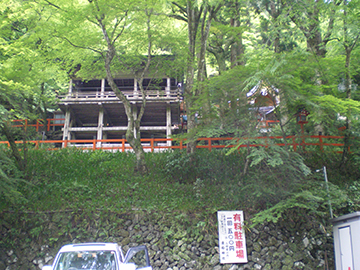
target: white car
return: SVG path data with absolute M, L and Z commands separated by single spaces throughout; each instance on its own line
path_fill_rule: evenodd
M 148 252 L 146 246 L 141 246 L 130 248 L 127 252 L 125 257 L 119 245 L 115 243 L 82 243 L 80 244 L 72 244 L 66 245 L 61 248 L 56 256 L 52 265 L 43 266 L 42 270 L 134 270 L 138 269 L 145 270 L 152 270 L 150 263 Z

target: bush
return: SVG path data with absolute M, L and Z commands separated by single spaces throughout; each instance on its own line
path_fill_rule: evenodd
M 14 160 L 9 157 L 9 151 L 3 149 L 0 153 L 0 210 L 9 207 L 20 204 L 26 201 L 23 195 L 20 190 L 21 190 L 21 186 L 28 185 L 27 181 L 23 180 L 23 174 L 18 168 Z

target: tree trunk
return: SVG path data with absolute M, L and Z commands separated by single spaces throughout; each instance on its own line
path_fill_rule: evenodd
M 321 1 L 315 0 L 316 1 L 300 2 L 305 6 L 299 6 L 297 15 L 291 16 L 291 19 L 303 33 L 306 39 L 307 43 L 307 49 L 315 55 L 321 57 L 321 58 L 325 57 L 327 51 L 326 48 L 326 44 L 329 42 L 334 25 L 335 7 L 341 2 L 332 1 L 328 3 L 331 13 L 329 21 L 324 36 L 322 34 L 320 22 L 319 17 Z M 301 16 L 306 15 L 303 17 Z
M 205 4 L 198 8 L 196 8 L 192 0 L 187 0 L 187 5 L 186 10 L 187 14 L 188 34 L 189 41 L 188 50 L 189 50 L 188 55 L 186 81 L 185 96 L 185 100 L 187 104 L 188 130 L 188 136 L 187 153 L 194 153 L 196 148 L 195 131 L 196 125 L 195 117 L 196 111 L 194 111 L 193 107 L 195 99 L 199 97 L 203 93 L 204 82 L 206 78 L 206 68 L 205 55 L 207 47 L 207 42 L 210 30 L 211 22 L 214 14 L 216 13 L 220 6 L 216 8 L 210 7 Z M 200 41 L 200 50 L 198 54 L 197 63 L 198 70 L 197 71 L 197 79 L 198 85 L 194 88 L 194 82 L 195 72 L 194 68 L 196 53 L 196 38 L 199 25 L 201 30 Z M 205 112 L 210 110 L 210 105 L 206 104 L 203 109 Z
M 25 172 L 26 167 L 26 163 L 24 158 L 22 157 L 16 144 L 15 141 L 14 137 L 7 123 L 3 123 L 1 126 L 2 133 L 4 134 L 6 138 L 10 145 L 10 147 L 12 154 L 15 159 L 17 165 L 19 169 L 20 170 L 24 172 Z M 23 150 L 26 151 L 26 149 Z
M 245 63 L 243 59 L 242 60 L 245 51 L 244 44 L 243 46 L 242 31 L 235 36 L 233 44 L 231 46 L 231 68 L 232 68 L 238 65 L 244 65 Z M 240 17 L 240 5 L 238 1 L 235 1 L 236 17 L 232 19 L 231 20 L 231 26 L 239 28 L 241 26 Z
M 188 37 L 189 41 L 188 48 L 188 53 L 187 66 L 186 79 L 185 96 L 187 120 L 187 126 L 188 138 L 187 149 L 187 153 L 191 153 L 195 152 L 196 146 L 195 136 L 191 133 L 195 127 L 195 122 L 191 117 L 193 103 L 192 99 L 195 94 L 193 92 L 195 73 L 194 65 L 195 61 L 195 57 L 196 37 L 197 33 L 199 12 L 193 5 L 192 0 L 187 0 L 187 11 Z
M 141 81 L 140 79 L 143 101 L 141 107 L 140 114 L 134 113 L 134 109 L 129 101 L 124 94 L 123 94 L 114 81 L 111 70 L 111 63 L 116 54 L 116 50 L 108 35 L 105 27 L 102 21 L 99 18 L 99 25 L 101 26 L 104 37 L 108 45 L 108 49 L 106 53 L 105 60 L 105 64 L 106 74 L 107 80 L 112 90 L 115 94 L 121 101 L 123 103 L 128 120 L 128 124 L 126 134 L 126 139 L 132 148 L 135 153 L 136 159 L 136 171 L 137 171 L 143 174 L 147 172 L 145 161 L 145 156 L 143 148 L 141 144 L 140 129 L 140 123 L 142 116 L 144 112 L 144 108 L 146 101 L 142 85 L 142 80 L 145 72 L 149 65 L 149 58 L 146 66 L 142 74 Z
M 350 68 L 351 62 L 351 53 L 358 41 L 360 36 L 360 32 L 359 31 L 355 38 L 350 39 L 348 35 L 348 31 L 347 12 L 347 4 L 348 4 L 347 0 L 343 0 L 344 8 L 343 26 L 344 38 L 343 43 L 345 50 L 346 55 L 345 66 L 345 84 L 346 98 L 350 100 L 352 95 L 351 66 Z M 343 166 L 346 162 L 348 157 L 350 144 L 351 144 L 351 122 L 349 118 L 351 113 L 351 109 L 349 109 L 346 117 L 346 121 L 345 126 L 346 128 L 344 136 L 344 145 L 342 159 L 341 163 Z

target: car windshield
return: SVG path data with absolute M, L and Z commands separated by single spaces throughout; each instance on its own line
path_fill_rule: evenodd
M 115 251 L 74 251 L 72 252 L 64 252 L 60 254 L 59 258 L 55 267 L 55 270 L 78 270 L 82 269 L 91 270 L 117 270 L 115 257 L 116 255 Z

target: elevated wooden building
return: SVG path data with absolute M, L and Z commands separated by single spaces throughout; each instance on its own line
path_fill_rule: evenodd
M 86 81 L 79 79 L 74 79 L 70 81 L 68 93 L 59 97 L 59 105 L 65 116 L 65 121 L 63 129 L 63 140 L 84 139 L 95 139 L 99 140 L 124 138 L 127 128 L 128 122 L 123 103 L 118 99 L 108 84 L 106 79 L 97 79 Z M 179 128 L 180 116 L 181 88 L 176 79 L 164 76 L 165 77 L 155 79 L 145 78 L 143 81 L 146 97 L 146 103 L 145 112 L 142 118 L 140 131 L 142 138 L 168 138 Z M 131 103 L 133 107 L 134 114 L 136 114 L 142 102 L 142 98 L 137 80 L 128 76 L 117 77 L 115 81 L 117 85 Z

